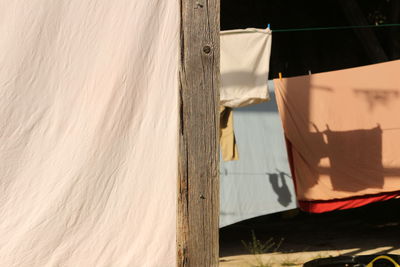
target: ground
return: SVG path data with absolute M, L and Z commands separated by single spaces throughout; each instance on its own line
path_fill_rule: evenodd
M 299 266 L 310 260 L 332 256 L 345 255 L 362 255 L 382 253 L 400 254 L 400 200 L 392 200 L 356 209 L 322 214 L 309 214 L 301 212 L 293 212 L 270 215 L 257 218 L 220 229 L 220 267 L 252 267 Z M 266 248 L 261 247 L 267 242 Z M 255 240 L 251 237 L 253 232 Z

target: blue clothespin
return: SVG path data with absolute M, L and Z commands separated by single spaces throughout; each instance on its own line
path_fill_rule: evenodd
M 267 28 L 270 29 L 270 24 L 269 25 L 268 23 Z

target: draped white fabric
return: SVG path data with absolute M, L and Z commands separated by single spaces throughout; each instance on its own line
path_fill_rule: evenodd
M 179 1 L 83 0 L 56 1 L 52 0 L 28 0 L 12 1 L 0 0 L 0 246 L 0 266 L 74 266 L 175 266 L 176 244 L 176 200 L 178 108 Z
M 269 29 L 260 29 L 248 28 L 250 29 L 222 31 L 220 35 L 221 55 L 221 78 L 220 103 L 224 106 L 234 108 L 267 101 L 269 99 L 268 92 L 268 78 L 272 36 Z

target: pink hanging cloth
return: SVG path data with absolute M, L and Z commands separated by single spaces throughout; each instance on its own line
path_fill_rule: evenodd
M 341 209 L 353 208 L 374 202 L 400 197 L 400 79 L 399 75 L 400 60 L 331 72 L 274 80 L 277 101 L 288 145 L 288 151 L 300 207 L 306 211 L 318 213 Z

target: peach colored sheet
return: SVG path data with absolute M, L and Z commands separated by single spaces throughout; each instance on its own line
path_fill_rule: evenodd
M 0 265 L 9 267 L 60 266 L 82 267 L 121 266 L 175 266 L 176 244 L 176 199 L 178 112 L 179 1 L 85 0 L 30 0 L 12 1 L 0 0 L 0 236 Z
M 293 158 L 293 168 L 298 199 L 307 201 L 340 199 L 345 198 L 400 190 L 400 60 L 390 62 L 343 70 L 283 79 L 275 79 L 276 97 L 286 136 L 292 147 L 289 152 Z

